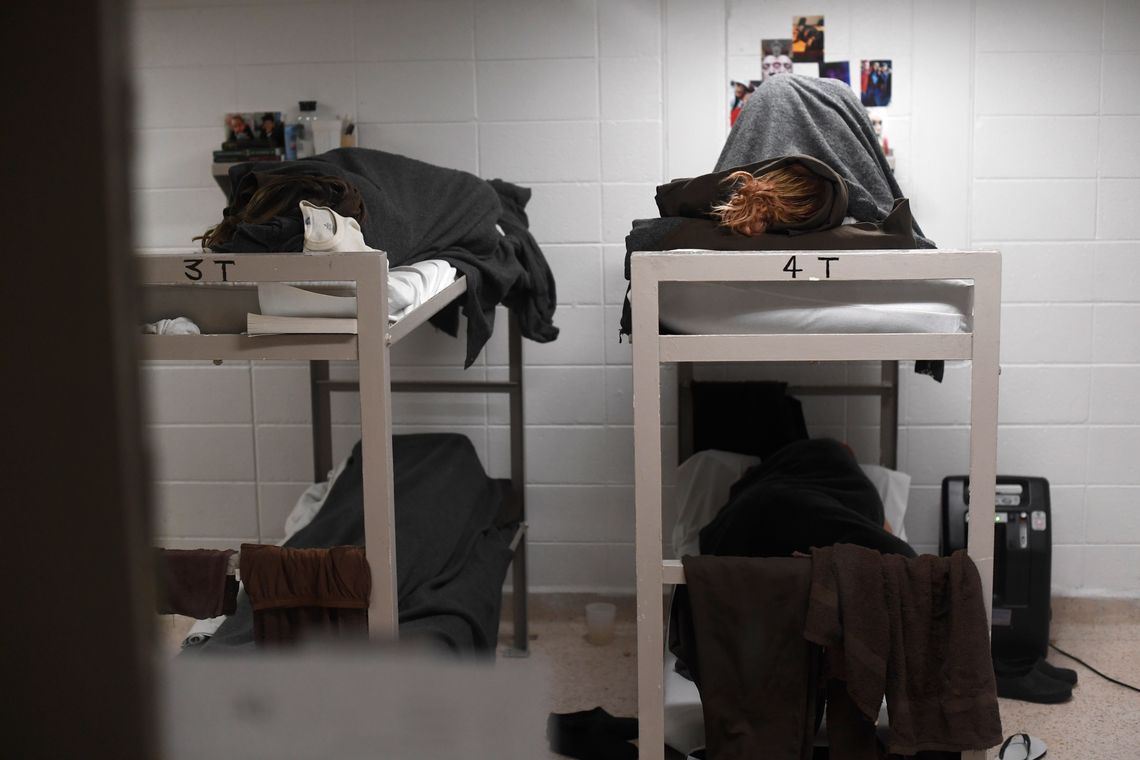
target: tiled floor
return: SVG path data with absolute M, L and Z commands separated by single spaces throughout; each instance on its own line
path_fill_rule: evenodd
M 586 642 L 581 601 L 558 605 L 533 604 L 531 657 L 549 668 L 551 674 L 550 697 L 554 712 L 585 710 L 600 705 L 616 716 L 636 714 L 636 634 L 631 603 L 621 604 L 615 640 L 604 647 L 593 646 Z M 1026 732 L 1043 739 L 1048 747 L 1048 760 L 1135 760 L 1140 757 L 1140 694 L 1107 682 L 1055 652 L 1048 658 L 1057 665 L 1076 668 L 1080 682 L 1071 701 L 1058 705 L 1041 705 L 999 699 L 1004 733 Z M 1051 631 L 1055 644 L 1120 680 L 1140 686 L 1140 600 L 1056 600 Z
M 620 600 L 615 639 L 605 646 L 593 646 L 586 641 L 583 607 L 588 597 L 568 596 L 555 599 L 535 599 L 531 605 L 531 656 L 525 659 L 500 658 L 500 667 L 540 667 L 549 673 L 549 698 L 552 711 L 565 712 L 588 709 L 600 705 L 616 716 L 636 714 L 636 635 L 631 599 Z M 1056 664 L 1076 668 L 1080 681 L 1070 702 L 1059 705 L 1039 705 L 1000 699 L 1002 720 L 1006 734 L 1023 731 L 1044 739 L 1048 747 L 1048 760 L 1135 760 L 1140 757 L 1140 695 L 1108 682 L 1055 652 L 1049 659 Z M 1140 600 L 1055 600 L 1052 634 L 1057 645 L 1119 679 L 1140 686 Z M 164 618 L 162 642 L 173 653 L 188 621 Z M 508 621 L 502 626 L 501 641 L 506 645 L 511 629 Z

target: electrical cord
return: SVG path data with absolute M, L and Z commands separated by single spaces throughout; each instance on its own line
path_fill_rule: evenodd
M 1140 692 L 1140 688 L 1111 677 L 1098 670 L 1079 658 L 1061 649 L 1054 644 L 1050 643 L 1050 647 L 1062 655 L 1080 664 L 1094 673 L 1108 681 L 1136 692 Z

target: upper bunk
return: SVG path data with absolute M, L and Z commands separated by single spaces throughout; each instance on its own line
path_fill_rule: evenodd
M 389 268 L 385 253 L 266 253 L 216 254 L 195 252 L 191 254 L 148 254 L 137 256 L 145 322 L 184 315 L 200 327 L 200 335 L 142 335 L 142 354 L 148 359 L 357 360 L 361 344 L 378 347 L 394 345 L 468 291 L 466 277 L 459 276 L 437 291 L 418 294 L 420 305 L 403 313 L 397 321 L 389 320 Z M 292 284 L 335 293 L 351 293 L 355 298 L 355 333 L 249 335 L 245 331 L 247 314 L 260 313 L 258 286 L 268 283 Z
M 882 250 L 848 250 L 720 251 L 691 249 L 632 253 L 630 305 L 634 346 L 642 338 L 659 340 L 659 362 L 752 361 L 938 359 L 971 359 L 979 321 L 997 325 L 1000 285 L 1000 254 L 995 251 L 965 251 L 930 249 Z

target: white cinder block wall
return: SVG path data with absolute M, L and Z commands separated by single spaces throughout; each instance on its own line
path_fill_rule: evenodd
M 528 495 L 532 527 L 531 578 L 536 589 L 632 590 L 633 583 L 631 376 L 629 345 L 616 343 L 625 235 L 631 218 L 654 214 L 653 186 L 665 178 L 708 171 L 725 135 L 727 78 L 757 77 L 759 39 L 787 35 L 793 13 L 826 13 L 828 59 L 891 58 L 895 63 L 894 102 L 884 115 L 902 182 L 926 231 L 944 247 L 999 247 L 1005 254 L 1000 472 L 1046 475 L 1053 485 L 1055 524 L 1054 586 L 1072 594 L 1138 594 L 1140 583 L 1140 199 L 1140 12 L 1134 0 L 946 3 L 931 0 L 819 0 L 810 8 L 782 0 L 476 0 L 404 2 L 226 4 L 152 0 L 134 11 L 137 78 L 136 238 L 143 247 L 178 250 L 219 217 L 224 199 L 208 174 L 208 154 L 221 139 L 220 114 L 230 110 L 286 109 L 309 97 L 357 118 L 361 143 L 532 187 L 531 222 L 558 279 L 560 340 L 547 346 L 526 343 Z M 163 365 L 146 365 L 157 480 L 160 540 L 167 545 L 210 546 L 279 538 L 285 514 L 311 477 L 306 366 L 294 364 Z M 951 367 L 942 386 L 904 372 L 900 466 L 915 477 L 907 532 L 922 549 L 937 542 L 938 485 L 943 475 L 966 471 L 967 367 Z M 394 400 L 398 431 L 455 430 L 469 434 L 493 475 L 507 473 L 506 416 L 502 401 L 441 396 Z M 812 431 L 848 439 L 866 462 L 877 459 L 876 410 L 865 402 L 813 399 L 806 404 Z M 407 377 L 451 378 L 461 373 L 461 344 L 430 331 L 396 353 L 397 370 Z M 843 379 L 874 370 L 861 365 L 767 368 L 770 376 Z M 338 452 L 345 453 L 358 436 L 355 401 L 340 397 L 334 411 Z M 507 352 L 500 333 L 472 371 L 480 376 L 503 376 Z

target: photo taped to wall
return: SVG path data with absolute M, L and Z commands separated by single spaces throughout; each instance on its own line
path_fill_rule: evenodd
M 892 61 L 888 59 L 881 59 L 877 60 L 865 60 L 861 61 L 860 82 L 861 101 L 865 107 L 882 107 L 890 105 L 893 73 Z
M 772 75 L 792 73 L 793 69 L 793 62 L 791 57 L 792 45 L 792 39 L 762 39 L 761 44 L 762 78 L 766 79 Z
M 795 16 L 792 20 L 792 60 L 797 63 L 818 62 L 824 61 L 824 38 L 825 24 L 823 14 L 814 16 Z
M 838 80 L 850 85 L 850 61 L 836 61 L 834 62 L 822 62 L 820 65 L 820 77 L 834 79 Z
M 730 126 L 734 124 L 749 97 L 755 90 L 757 83 L 755 80 L 750 81 L 730 80 Z
M 242 113 L 227 113 L 224 118 L 225 134 L 223 149 L 230 150 L 238 150 L 256 148 L 276 148 L 284 146 L 284 131 L 281 111 L 259 111 Z

